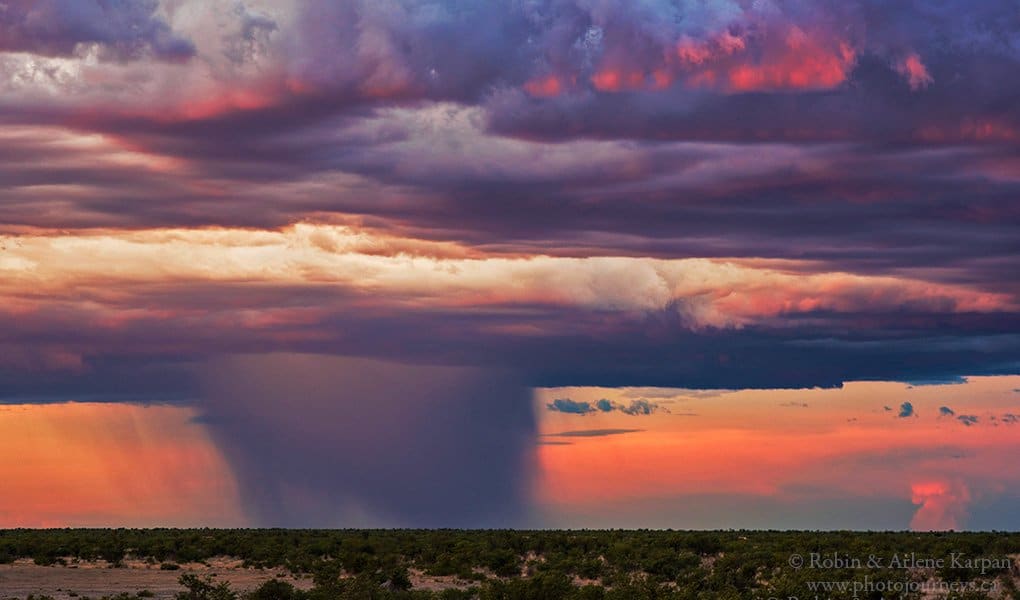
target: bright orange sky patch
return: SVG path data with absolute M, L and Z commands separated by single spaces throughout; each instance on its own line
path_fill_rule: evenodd
M 47 405 L 0 405 L 0 473 L 4 473 L 0 496 L 0 527 L 127 526 L 180 526 L 210 524 L 226 526 L 243 524 L 234 479 L 229 467 L 200 424 L 192 423 L 195 410 L 181 407 L 86 403 L 66 403 Z
M 834 498 L 894 497 L 918 506 L 912 526 L 922 529 L 959 528 L 965 525 L 968 506 L 974 500 L 991 498 L 1004 487 L 1020 485 L 1012 459 L 1020 450 L 1020 423 L 1013 422 L 1020 411 L 1020 377 L 972 378 L 967 384 L 914 387 L 899 383 L 855 382 L 835 390 L 749 390 L 712 393 L 651 388 L 563 388 L 539 390 L 536 401 L 540 418 L 539 474 L 536 489 L 538 503 L 553 508 L 613 506 L 658 498 L 730 495 L 755 496 L 781 503 L 804 500 L 796 490 L 819 489 Z M 651 415 L 632 416 L 617 410 L 580 415 L 551 411 L 545 405 L 558 397 L 593 404 L 603 397 L 620 407 L 641 398 L 659 407 Z M 916 416 L 898 417 L 904 401 L 909 402 Z M 975 416 L 976 423 L 969 426 L 959 419 L 963 415 Z

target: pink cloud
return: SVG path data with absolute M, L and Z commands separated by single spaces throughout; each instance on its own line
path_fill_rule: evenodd
M 843 83 L 856 62 L 856 51 L 849 43 L 819 30 L 806 30 L 794 25 L 782 25 L 767 29 L 765 34 L 754 38 L 737 35 L 725 30 L 704 40 L 683 36 L 662 60 L 645 64 L 634 58 L 616 53 L 592 75 L 591 82 L 597 91 L 608 92 L 665 89 L 681 76 L 690 87 L 717 89 L 730 92 L 772 91 L 834 88 Z
M 795 26 L 789 26 L 779 42 L 763 46 L 761 58 L 756 60 L 743 57 L 735 64 L 728 64 L 709 70 L 714 74 L 708 79 L 711 84 L 736 92 L 814 89 L 829 89 L 842 84 L 855 64 L 856 52 L 848 43 L 838 40 L 834 42 L 821 32 L 807 32 Z
M 911 89 L 915 91 L 929 86 L 934 81 L 920 57 L 917 53 L 910 53 L 895 65 L 896 69 L 907 81 Z
M 549 75 L 532 79 L 525 83 L 524 87 L 527 92 L 533 96 L 544 98 L 553 97 L 561 95 L 567 88 L 565 81 L 556 75 Z
M 627 90 L 635 90 L 645 88 L 648 84 L 648 77 L 644 71 L 638 69 L 618 68 L 609 67 L 601 69 L 594 74 L 591 79 L 592 83 L 597 90 L 605 92 L 615 92 Z

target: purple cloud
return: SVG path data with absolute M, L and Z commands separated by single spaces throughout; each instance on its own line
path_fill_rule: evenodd
M 0 4 L 0 51 L 23 52 L 48 56 L 74 56 L 84 53 L 90 44 L 99 47 L 99 56 L 116 60 L 136 59 L 147 53 L 160 60 L 179 61 L 188 59 L 195 55 L 196 49 L 192 42 L 175 34 L 167 23 L 157 15 L 159 5 L 156 0 L 6 0 Z

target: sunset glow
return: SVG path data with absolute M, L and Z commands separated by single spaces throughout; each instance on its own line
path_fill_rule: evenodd
M 977 378 L 962 384 L 914 387 L 903 384 L 856 382 L 834 390 L 733 390 L 707 394 L 695 390 L 570 388 L 543 390 L 536 398 L 542 440 L 539 451 L 540 479 L 536 494 L 539 505 L 578 526 L 607 525 L 614 511 L 654 500 L 662 503 L 649 515 L 626 514 L 634 526 L 658 526 L 669 521 L 680 527 L 725 527 L 732 517 L 726 508 L 711 512 L 712 499 L 726 496 L 746 498 L 740 527 L 766 527 L 765 512 L 775 504 L 786 507 L 784 517 L 807 527 L 814 526 L 811 515 L 794 516 L 804 501 L 835 506 L 849 498 L 884 501 L 915 512 L 908 525 L 920 530 L 964 528 L 973 507 L 1020 489 L 1020 478 L 1011 464 L 1020 448 L 1020 394 L 1015 393 L 1019 378 Z M 654 411 L 647 415 L 627 414 L 619 410 L 574 414 L 547 409 L 556 397 L 594 404 L 604 398 L 623 407 L 646 396 Z M 873 529 L 897 522 L 894 515 L 871 514 Z M 692 503 L 703 508 L 694 519 L 683 512 Z M 908 417 L 899 416 L 904 402 L 910 402 L 913 413 Z M 833 528 L 855 521 L 833 515 Z
M 113 404 L 71 403 L 64 404 L 0 406 L 0 471 L 3 475 L 3 492 L 0 496 L 0 528 L 25 527 L 199 525 L 238 525 L 244 523 L 232 474 L 222 455 L 200 425 L 193 423 L 195 410 L 174 407 Z

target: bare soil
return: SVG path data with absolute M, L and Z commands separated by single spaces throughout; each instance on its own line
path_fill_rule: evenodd
M 121 567 L 114 567 L 104 561 L 75 562 L 69 559 L 66 565 L 40 566 L 27 559 L 18 560 L 11 564 L 0 565 L 0 600 L 12 598 L 24 599 L 30 594 L 51 596 L 57 600 L 82 600 L 86 597 L 96 599 L 125 592 L 131 594 L 146 590 L 152 592 L 156 600 L 172 599 L 176 593 L 184 589 L 177 582 L 182 574 L 193 573 L 203 577 L 210 576 L 216 581 L 228 581 L 234 590 L 243 592 L 253 590 L 269 579 L 280 578 L 301 589 L 309 589 L 312 585 L 310 578 L 298 578 L 283 570 L 243 568 L 240 560 L 225 557 L 210 560 L 205 564 L 192 563 L 182 564 L 180 570 L 161 570 L 159 565 L 148 564 L 143 561 L 126 560 Z

